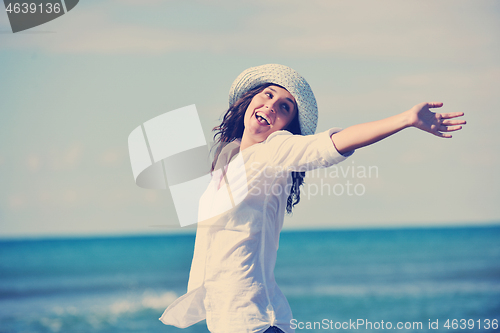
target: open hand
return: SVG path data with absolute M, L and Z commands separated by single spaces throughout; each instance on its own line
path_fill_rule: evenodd
M 463 116 L 464 112 L 442 113 L 435 113 L 429 110 L 432 108 L 439 108 L 443 106 L 443 103 L 439 102 L 434 102 L 430 103 L 421 103 L 408 110 L 410 118 L 409 123 L 410 125 L 440 137 L 447 138 L 451 138 L 453 135 L 442 133 L 443 132 L 449 132 L 459 130 L 463 127 L 459 125 L 467 124 L 465 120 L 449 120 L 452 118 Z

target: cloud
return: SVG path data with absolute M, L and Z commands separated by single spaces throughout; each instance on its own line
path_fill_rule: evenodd
M 48 160 L 47 162 L 51 169 L 56 171 L 70 169 L 74 168 L 79 165 L 82 160 L 83 154 L 83 150 L 81 146 L 77 144 L 74 144 L 69 147 L 63 150 L 52 149 L 49 154 Z
M 284 11 L 278 15 L 271 11 L 265 11 L 254 20 L 248 21 L 249 27 L 266 27 L 270 25 L 291 32 L 276 41 L 281 49 L 306 54 L 365 56 L 378 56 L 444 59 L 469 59 L 473 57 L 483 56 L 484 47 L 495 44 L 499 34 L 488 31 L 488 22 L 495 22 L 494 17 L 488 17 L 486 12 L 481 15 L 476 15 L 478 10 L 468 11 L 468 7 L 476 5 L 461 2 L 462 6 L 457 6 L 457 2 L 422 3 L 412 2 L 372 2 L 368 1 L 344 2 L 338 1 L 332 2 L 314 1 L 300 6 L 284 6 Z M 485 11 L 487 6 L 480 8 Z
M 24 157 L 26 169 L 33 173 L 39 172 L 42 168 L 47 167 L 47 170 L 54 172 L 58 172 L 75 169 L 80 165 L 83 159 L 83 149 L 81 145 L 75 143 L 65 148 L 60 148 L 54 147 L 44 152 L 30 152 Z M 120 159 L 120 156 L 111 156 L 109 152 L 107 156 L 103 156 L 103 163 L 112 164 L 116 162 L 116 160 Z
M 238 20 L 205 17 L 199 9 L 179 22 L 164 22 L 160 13 L 174 12 L 180 8 L 181 4 L 171 3 L 161 5 L 156 1 L 149 1 L 147 6 L 158 6 L 158 8 L 131 12 L 137 1 L 129 0 L 123 4 L 115 2 L 105 2 L 87 7 L 81 6 L 57 25 L 57 33 L 48 35 L 27 35 L 22 38 L 4 38 L 3 48 L 38 48 L 51 53 L 131 54 L 164 54 L 181 51 L 192 51 L 233 54 L 318 56 L 397 57 L 451 60 L 492 59 L 498 51 L 498 30 L 493 29 L 497 23 L 488 12 L 488 4 L 460 2 L 419 3 L 415 2 L 374 2 L 370 1 L 342 2 L 311 1 L 307 2 L 255 2 L 252 8 L 237 7 L 229 2 L 218 1 L 216 9 L 221 14 L 225 3 L 230 7 L 227 16 L 239 15 Z M 198 1 L 192 6 L 210 6 L 203 1 Z M 130 16 L 130 21 L 122 18 Z
M 102 153 L 99 158 L 99 163 L 104 166 L 113 167 L 120 166 L 128 156 L 125 156 L 125 155 L 123 150 L 115 149 L 111 149 Z
M 158 6 L 165 3 L 167 1 L 163 0 L 114 0 L 115 5 L 122 5 L 141 6 L 139 7 L 148 6 Z
M 13 194 L 8 197 L 8 201 L 9 207 L 10 209 L 15 210 L 23 209 L 27 202 L 26 198 L 24 195 L 17 193 L 19 194 Z
M 400 76 L 393 78 L 392 83 L 395 86 L 405 86 L 413 89 L 417 87 L 423 87 L 436 84 L 449 88 L 456 89 L 462 89 L 467 92 L 476 96 L 487 97 L 492 97 L 496 95 L 500 86 L 500 67 L 491 67 L 486 69 L 476 69 L 472 71 L 465 69 L 460 71 L 458 70 L 448 71 L 450 70 L 444 70 L 432 72 L 422 72 L 415 74 Z
M 41 158 L 37 155 L 39 154 L 30 153 L 32 154 L 29 154 L 26 160 L 28 169 L 33 172 L 37 172 L 40 169 L 41 165 Z

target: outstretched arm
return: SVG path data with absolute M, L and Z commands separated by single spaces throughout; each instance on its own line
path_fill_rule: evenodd
M 372 144 L 385 138 L 407 127 L 415 127 L 443 138 L 451 138 L 452 136 L 443 132 L 449 132 L 461 129 L 462 125 L 466 123 L 465 120 L 449 120 L 452 118 L 463 116 L 463 112 L 445 113 L 434 113 L 429 109 L 442 107 L 443 103 L 437 102 L 432 103 L 420 103 L 409 110 L 394 116 L 380 120 L 356 125 L 347 128 L 331 135 L 332 142 L 341 154 L 353 150 Z

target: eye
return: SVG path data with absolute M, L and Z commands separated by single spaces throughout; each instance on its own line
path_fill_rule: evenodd
M 273 94 L 270 92 L 265 92 L 265 96 L 266 95 L 270 98 L 272 99 L 273 98 Z
M 282 106 L 285 111 L 288 112 L 290 111 L 290 108 L 288 104 L 284 103 Z

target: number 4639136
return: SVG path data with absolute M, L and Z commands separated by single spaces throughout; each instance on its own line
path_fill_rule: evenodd
M 481 321 L 482 323 L 482 329 L 498 329 L 498 320 L 496 319 L 491 320 L 489 319 L 478 320 L 474 321 L 473 319 L 466 320 L 465 318 L 460 320 L 456 319 L 451 320 L 449 319 L 445 322 L 444 327 L 448 329 L 474 329 L 475 324 L 477 329 L 481 329 Z
M 20 13 L 24 14 L 31 13 L 45 13 L 49 14 L 54 13 L 58 14 L 61 10 L 61 6 L 59 2 L 54 4 L 50 3 L 41 4 L 43 3 L 38 4 L 34 3 L 9 3 L 6 8 L 6 12 L 10 14 L 13 13 L 17 14 Z

